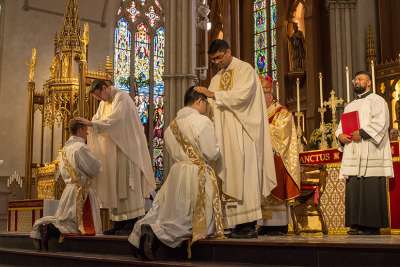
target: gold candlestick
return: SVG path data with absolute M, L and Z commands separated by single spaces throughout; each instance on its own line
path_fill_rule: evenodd
M 337 148 L 338 146 L 338 142 L 336 137 L 335 134 L 337 126 L 336 117 L 336 109 L 341 105 L 343 105 L 344 101 L 345 100 L 336 97 L 335 95 L 335 91 L 333 89 L 330 94 L 331 96 L 328 101 L 326 101 L 324 102 L 324 106 L 331 108 L 332 112 L 332 137 L 333 135 L 332 142 L 332 146 L 333 148 Z
M 29 69 L 29 75 L 28 82 L 34 82 L 35 78 L 36 63 L 37 59 L 37 52 L 36 48 L 32 48 L 32 52 L 31 59 L 30 63 L 28 63 Z
M 326 137 L 326 129 L 324 121 L 324 113 L 326 112 L 326 108 L 324 107 L 320 107 L 318 110 L 321 115 L 320 129 L 321 135 L 321 141 L 319 147 L 322 150 L 330 148 L 328 146 L 328 145 Z

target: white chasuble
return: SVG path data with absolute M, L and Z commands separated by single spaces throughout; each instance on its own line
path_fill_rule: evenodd
M 140 122 L 136 107 L 128 93 L 113 88 L 112 91 L 113 98 L 111 102 L 101 101 L 98 109 L 92 120 L 93 125 L 93 129 L 88 138 L 88 144 L 102 163 L 103 167 L 96 184 L 96 188 L 104 208 L 109 208 L 111 212 L 111 220 L 115 221 L 119 221 L 131 219 L 144 215 L 145 211 L 144 206 L 145 198 L 148 198 L 150 193 L 155 190 L 155 183 L 150 156 L 148 149 L 143 127 Z
M 276 179 L 273 153 L 268 121 L 265 115 L 267 111 L 261 84 L 254 69 L 247 63 L 234 58 L 226 69 L 220 71 L 212 78 L 209 89 L 215 93 L 215 101 L 209 99 L 213 109 L 216 136 L 221 149 L 221 157 L 217 164 L 217 174 L 222 181 L 222 189 L 227 227 L 232 227 L 238 224 L 254 221 L 262 218 L 261 205 L 262 198 L 268 197 L 271 191 L 276 185 Z

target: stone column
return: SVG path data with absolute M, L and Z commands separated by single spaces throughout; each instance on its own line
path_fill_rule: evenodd
M 332 88 L 337 92 L 337 96 L 346 100 L 346 84 L 345 67 L 349 66 L 350 78 L 356 70 L 354 70 L 355 54 L 357 44 L 354 41 L 357 34 L 354 25 L 356 22 L 354 15 L 355 8 L 357 0 L 328 0 L 327 5 L 329 12 L 330 35 L 331 53 L 331 66 Z
M 165 72 L 163 78 L 165 82 L 164 112 L 165 124 L 165 129 L 176 115 L 177 111 L 184 106 L 184 93 L 189 86 L 193 85 L 196 78 L 195 71 L 196 61 L 196 31 L 195 27 L 196 23 L 196 0 L 169 0 L 165 2 L 166 41 L 165 50 Z M 166 176 L 171 162 L 165 154 L 164 167 Z

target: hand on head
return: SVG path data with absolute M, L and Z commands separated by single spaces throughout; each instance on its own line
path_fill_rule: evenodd
M 75 117 L 74 119 L 82 124 L 90 127 L 92 126 L 92 122 L 85 118 L 81 117 Z
M 205 87 L 201 86 L 197 86 L 193 89 L 199 93 L 203 94 L 204 95 L 209 98 L 212 98 L 214 95 L 214 93 L 210 91 Z

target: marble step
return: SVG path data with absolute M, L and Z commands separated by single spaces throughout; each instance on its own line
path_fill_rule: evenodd
M 71 252 L 40 252 L 28 249 L 6 248 L 0 247 L 0 266 L 27 266 L 55 267 L 69 267 L 73 266 L 86 267 L 106 267 L 123 266 L 146 267 L 150 266 L 159 267 L 213 267 L 258 267 L 265 266 L 267 265 L 250 264 L 227 262 L 220 262 L 216 263 L 200 261 L 145 261 L 137 259 L 132 256 L 115 255 Z M 282 266 L 270 266 L 273 267 L 284 267 Z

